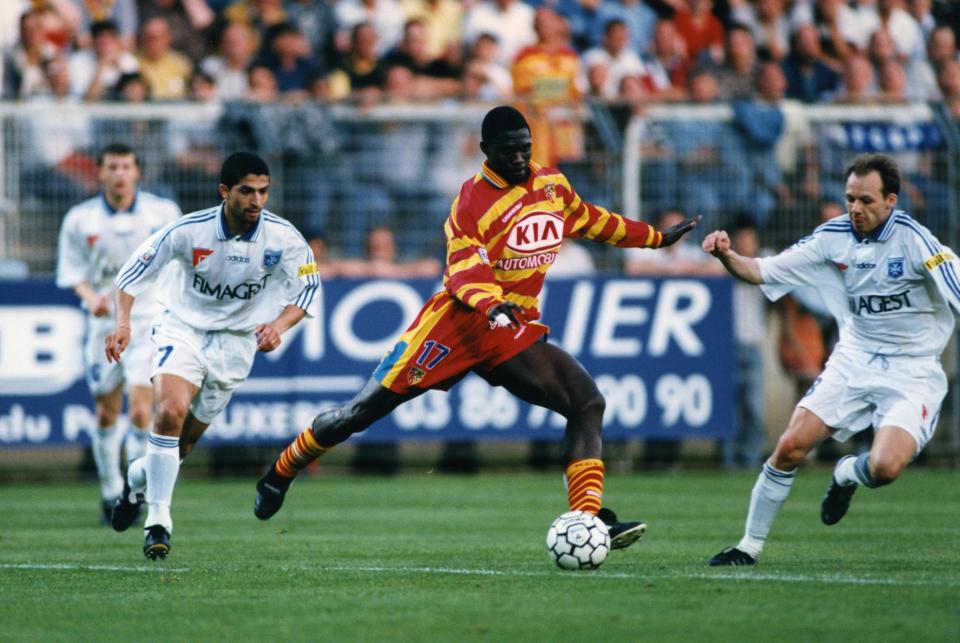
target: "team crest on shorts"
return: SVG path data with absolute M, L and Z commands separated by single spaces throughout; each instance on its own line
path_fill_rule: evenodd
M 552 200 L 556 198 L 556 187 L 554 183 L 548 183 L 544 188 L 545 195 L 548 200 Z
M 281 261 L 282 251 L 265 250 L 263 260 L 263 267 L 268 268 L 272 267 L 276 265 Z
M 426 374 L 424 371 L 416 367 L 411 367 L 408 373 L 408 381 L 410 385 L 416 385 L 423 379 Z
M 887 273 L 888 277 L 895 279 L 904 275 L 904 257 L 894 257 L 887 260 Z

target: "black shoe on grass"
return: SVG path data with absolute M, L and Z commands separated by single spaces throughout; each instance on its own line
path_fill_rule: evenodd
M 277 474 L 272 466 L 270 470 L 256 483 L 256 494 L 254 506 L 254 515 L 261 520 L 269 520 L 282 506 L 286 492 L 294 478 L 286 478 Z
M 112 511 L 110 519 L 110 523 L 113 529 L 118 532 L 122 532 L 129 528 L 139 518 L 141 507 L 145 500 L 143 492 L 134 494 L 125 479 L 123 493 L 117 498 L 112 507 Z M 135 501 L 130 501 L 131 495 Z
M 709 560 L 707 564 L 710 566 L 751 566 L 756 564 L 757 559 L 745 552 L 735 547 L 730 547 L 725 549 Z
M 615 512 L 608 508 L 601 508 L 597 515 L 608 527 L 610 538 L 610 549 L 622 549 L 628 547 L 640 539 L 645 533 L 647 526 L 643 521 L 628 521 L 622 522 L 618 521 Z
M 151 560 L 165 559 L 170 549 L 170 534 L 162 525 L 153 525 L 144 529 L 146 533 L 143 549 L 145 557 Z
M 837 483 L 835 479 L 832 479 L 831 484 L 826 493 L 822 501 L 821 508 L 821 520 L 826 525 L 834 525 L 840 521 L 848 511 L 851 499 L 858 486 L 857 484 L 853 484 L 844 486 Z

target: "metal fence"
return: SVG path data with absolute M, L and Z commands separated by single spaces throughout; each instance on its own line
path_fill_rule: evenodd
M 476 171 L 483 158 L 479 148 L 479 123 L 489 106 L 454 103 L 430 106 L 381 105 L 367 110 L 310 103 L 283 105 L 239 103 L 222 105 L 100 105 L 0 104 L 0 188 L 0 250 L 5 258 L 26 262 L 32 274 L 51 274 L 54 265 L 57 228 L 67 208 L 97 191 L 96 151 L 108 142 L 123 141 L 141 154 L 144 188 L 175 199 L 186 212 L 216 204 L 219 163 L 229 150 L 257 150 L 271 162 L 273 180 L 270 208 L 295 222 L 306 234 L 323 234 L 335 255 L 363 256 L 365 231 L 375 225 L 389 225 L 397 232 L 400 250 L 408 256 L 443 254 L 442 223 L 462 182 Z M 842 202 L 843 165 L 862 151 L 885 151 L 898 158 L 905 180 L 900 204 L 948 243 L 957 245 L 959 135 L 957 125 L 931 106 L 856 107 L 783 105 L 780 125 L 739 105 L 660 105 L 635 115 L 630 108 L 592 104 L 582 108 L 585 148 L 582 157 L 560 165 L 584 197 L 636 217 L 652 219 L 656 211 L 676 206 L 705 216 L 704 230 L 747 216 L 757 222 L 766 246 L 778 249 L 813 229 L 823 200 Z M 602 268 L 617 270 L 621 254 L 591 247 Z

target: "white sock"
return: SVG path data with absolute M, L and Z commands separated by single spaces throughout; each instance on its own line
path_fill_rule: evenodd
M 170 512 L 173 491 L 177 478 L 180 464 L 179 457 L 179 438 L 159 435 L 151 432 L 148 437 L 147 453 L 145 458 L 146 479 L 147 483 L 146 496 L 148 514 L 144 525 L 147 527 L 159 524 L 172 534 L 172 520 Z
M 128 427 L 124 440 L 124 448 L 126 452 L 126 458 L 128 465 L 135 460 L 142 457 L 146 454 L 147 440 L 147 435 L 150 429 L 142 429 L 132 425 Z
M 102 495 L 104 499 L 112 500 L 121 494 L 123 487 L 123 480 L 120 469 L 120 451 L 122 439 L 122 434 L 115 425 L 109 427 L 97 429 L 94 433 L 92 444 L 92 450 L 100 482 Z
M 144 456 L 129 462 L 127 473 L 127 481 L 130 488 L 133 493 L 144 493 L 147 485 L 146 468 L 146 457 Z M 133 501 L 132 498 L 127 500 Z
M 755 558 L 759 557 L 774 519 L 788 496 L 797 470 L 786 472 L 776 469 L 766 461 L 756 483 L 753 487 L 744 535 L 737 547 Z
M 839 484 L 843 486 L 848 486 L 860 483 L 856 475 L 856 464 L 857 460 L 856 456 L 848 455 L 839 460 L 835 468 L 833 475 L 834 480 Z

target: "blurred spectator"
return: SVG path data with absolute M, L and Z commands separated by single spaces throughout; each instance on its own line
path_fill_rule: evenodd
M 43 28 L 41 11 L 31 10 L 21 15 L 19 26 L 19 41 L 4 57 L 4 97 L 14 99 L 24 99 L 39 95 L 47 94 L 51 91 L 45 70 L 45 65 L 57 55 L 57 48 L 46 39 Z
M 629 248 L 624 251 L 624 272 L 630 276 L 639 276 L 708 275 L 723 275 L 725 270 L 701 250 L 697 241 L 689 239 L 689 235 L 669 247 L 657 250 L 645 248 Z M 688 218 L 686 212 L 678 208 L 669 208 L 655 215 L 656 228 L 661 230 L 682 222 Z
M 769 61 L 762 64 L 756 78 L 756 99 L 733 102 L 734 125 L 740 133 L 746 150 L 744 162 L 748 170 L 743 176 L 744 205 L 750 202 L 753 222 L 762 227 L 766 227 L 775 208 L 792 205 L 792 196 L 786 185 L 776 158 L 776 147 L 785 130 L 785 117 L 781 109 L 781 103 L 785 93 L 786 82 L 782 69 L 776 62 Z M 734 178 L 742 175 L 735 173 Z
M 884 61 L 879 67 L 879 102 L 890 104 L 906 103 L 910 100 L 907 95 L 907 76 L 902 64 L 895 58 Z
M 150 88 L 146 81 L 137 71 L 133 73 L 124 74 L 120 77 L 114 89 L 109 98 L 114 101 L 135 103 L 146 102 L 151 100 Z
M 23 126 L 25 137 L 23 144 L 24 155 L 20 162 L 20 179 L 24 194 L 36 198 L 50 211 L 60 212 L 98 189 L 96 163 L 86 152 L 93 142 L 89 116 L 74 108 L 80 102 L 70 94 L 70 82 L 68 62 L 65 55 L 59 54 L 43 63 L 43 71 L 49 91 L 29 98 L 31 108 Z
M 89 101 L 98 101 L 113 95 L 120 78 L 125 74 L 137 73 L 139 64 L 134 54 L 124 50 L 115 23 L 109 21 L 95 22 L 91 27 L 92 47 L 78 50 L 72 54 L 69 61 L 71 81 L 71 94 Z
M 142 24 L 137 11 L 136 0 L 74 0 L 75 4 L 80 10 L 79 24 L 76 33 L 77 43 L 80 48 L 89 47 L 92 39 L 91 28 L 93 23 L 109 20 L 113 21 L 117 26 L 124 49 L 133 52 L 138 25 Z
M 607 26 L 613 20 L 621 21 L 626 27 L 629 37 L 628 47 L 637 55 L 641 55 L 651 48 L 655 26 L 658 20 L 657 12 L 643 0 L 599 0 L 594 19 L 592 20 L 593 28 L 590 38 L 590 46 L 596 46 L 602 44 L 606 36 Z
M 403 35 L 404 15 L 403 11 L 396 0 L 338 0 L 334 7 L 339 33 L 337 37 L 341 48 L 347 43 L 347 35 L 353 32 L 356 26 L 362 23 L 368 23 L 374 27 L 378 37 L 376 53 L 378 57 L 382 57 L 398 45 Z
M 599 97 L 612 100 L 618 96 L 622 80 L 627 76 L 637 76 L 649 80 L 645 65 L 637 54 L 630 46 L 630 34 L 626 23 L 619 19 L 613 19 L 606 23 L 602 45 L 589 50 L 582 57 L 583 66 L 589 75 L 592 68 L 599 65 L 607 71 L 602 83 L 599 87 Z
M 831 62 L 831 66 L 839 66 L 856 50 L 865 50 L 872 30 L 858 19 L 857 13 L 842 0 L 814 0 L 814 2 L 796 2 L 790 17 L 791 26 L 795 30 L 804 25 L 813 25 L 817 28 L 821 43 L 821 51 Z
M 762 345 L 766 330 L 765 299 L 759 289 L 736 279 L 733 287 L 734 313 L 734 333 L 736 341 L 736 367 L 735 426 L 733 436 L 724 442 L 722 460 L 724 468 L 754 470 L 758 465 L 763 455 L 765 444 L 764 364 Z M 750 219 L 742 218 L 735 223 L 731 232 L 731 248 L 741 256 L 754 257 L 759 255 L 760 247 L 757 231 Z
M 375 225 L 366 233 L 365 260 L 342 260 L 332 262 L 332 270 L 339 276 L 354 278 L 398 279 L 439 277 L 443 270 L 442 264 L 435 258 L 414 258 L 410 260 L 400 260 L 398 256 L 397 241 L 393 229 L 385 225 Z
M 756 0 L 752 2 L 745 2 L 731 12 L 731 19 L 733 23 L 738 23 L 747 27 L 753 36 L 759 56 L 763 58 L 779 61 L 783 59 L 789 51 L 789 24 L 784 12 L 784 0 Z
M 329 70 L 336 61 L 336 51 L 334 42 L 337 26 L 336 19 L 331 2 L 327 0 L 288 0 L 285 5 L 288 15 L 288 20 L 297 26 L 301 34 L 308 39 L 309 48 L 315 65 L 320 70 Z
M 464 20 L 463 38 L 466 45 L 470 47 L 481 34 L 495 34 L 498 42 L 498 63 L 510 68 L 515 58 L 523 48 L 533 45 L 537 40 L 537 35 L 534 29 L 534 8 L 520 0 L 482 0 L 467 10 Z
M 860 104 L 876 102 L 877 98 L 874 69 L 866 56 L 859 54 L 853 54 L 845 62 L 843 73 L 843 85 L 842 89 L 835 98 L 836 102 L 847 104 Z
M 136 0 L 140 25 L 155 17 L 165 18 L 170 26 L 172 48 L 185 54 L 194 61 L 199 61 L 209 54 L 211 37 L 210 28 L 215 20 L 215 14 L 204 0 Z
M 260 57 L 260 61 L 271 69 L 277 82 L 278 91 L 286 98 L 305 97 L 309 81 L 314 77 L 316 69 L 310 55 L 309 44 L 293 22 L 281 22 L 270 27 L 265 36 L 265 53 Z
M 18 44 L 20 36 L 20 22 L 23 16 L 33 8 L 33 0 L 11 0 L 0 3 L 0 55 L 5 55 Z
M 957 37 L 953 29 L 949 26 L 940 26 L 933 29 L 930 35 L 928 49 L 928 59 L 935 69 L 938 69 L 951 60 L 960 62 L 960 54 L 957 47 Z
M 888 94 L 883 100 L 887 102 L 902 102 L 906 100 L 920 101 L 933 100 L 939 98 L 939 93 L 936 89 L 935 75 L 926 57 L 916 57 L 905 60 L 899 56 L 894 42 L 888 31 L 879 28 L 871 37 L 868 52 L 869 57 L 879 75 L 879 85 L 883 85 L 883 69 L 887 62 L 891 61 L 897 64 L 905 74 L 904 79 L 905 85 L 902 96 L 894 101 L 889 95 L 888 91 L 881 90 L 881 94 Z
M 217 93 L 218 97 L 224 100 L 235 100 L 243 97 L 249 92 L 248 69 L 254 57 L 254 36 L 250 27 L 240 23 L 226 23 L 221 33 L 218 53 L 202 60 L 200 66 L 204 73 L 216 79 Z
M 756 47 L 752 34 L 748 28 L 738 25 L 733 25 L 727 31 L 725 38 L 726 43 L 724 64 L 716 70 L 715 74 L 720 90 L 720 99 L 725 100 L 747 99 L 754 95 L 755 77 L 758 67 Z
M 255 62 L 248 68 L 248 80 L 247 78 L 248 91 L 246 95 L 246 99 L 253 102 L 264 103 L 271 103 L 277 101 L 279 97 L 279 87 L 275 76 L 271 68 L 263 63 Z
M 889 33 L 895 45 L 899 57 L 904 62 L 914 59 L 924 59 L 926 55 L 926 48 L 924 35 L 919 23 L 905 10 L 903 0 L 877 0 L 876 5 L 861 5 L 860 17 L 864 24 L 872 25 L 871 34 L 877 30 L 883 30 Z M 871 14 L 876 15 L 875 20 Z
M 386 67 L 381 60 L 378 51 L 378 34 L 371 23 L 362 22 L 353 27 L 350 50 L 342 56 L 338 69 L 346 78 L 348 90 L 355 100 L 365 105 L 378 101 L 386 84 Z
M 938 83 L 943 96 L 943 100 L 950 112 L 960 122 L 960 62 L 952 60 L 943 64 L 938 75 Z
M 476 73 L 474 80 L 482 83 L 473 94 L 465 88 L 465 95 L 478 100 L 497 101 L 513 98 L 513 80 L 509 69 L 498 62 L 498 42 L 495 35 L 489 33 L 479 34 L 474 42 L 465 69 L 464 83 L 470 81 L 467 77 L 472 72 Z
M 925 40 L 928 40 L 937 23 L 932 13 L 933 0 L 907 0 L 906 8 L 910 14 L 919 25 L 922 31 Z
M 414 75 L 415 93 L 419 98 L 427 100 L 456 95 L 460 90 L 460 70 L 446 60 L 433 57 L 428 53 L 426 46 L 426 29 L 424 23 L 417 19 L 410 19 L 405 24 L 403 37 L 397 49 L 386 58 L 384 62 L 387 67 L 398 66 L 405 67 Z
M 841 77 L 828 61 L 821 51 L 819 38 L 816 28 L 811 24 L 800 26 L 794 34 L 792 51 L 782 64 L 787 82 L 786 97 L 808 103 L 814 103 L 829 100 L 841 87 Z
M 418 19 L 425 27 L 425 47 L 426 55 L 435 59 L 439 58 L 455 64 L 460 60 L 463 20 L 463 4 L 457 0 L 399 0 L 406 19 Z
M 722 64 L 724 57 L 724 29 L 722 24 L 713 14 L 713 0 L 681 0 L 679 9 L 674 19 L 678 32 L 685 43 L 688 60 L 693 64 L 700 62 L 716 64 Z
M 522 50 L 517 56 L 511 69 L 516 97 L 523 103 L 518 107 L 524 112 L 531 129 L 533 144 L 533 161 L 540 164 L 556 167 L 559 162 L 578 160 L 583 157 L 583 132 L 579 119 L 572 112 L 581 98 L 578 82 L 581 77 L 580 58 L 569 45 L 567 27 L 563 19 L 550 9 L 542 8 L 536 11 L 535 27 L 539 42 Z
M 686 97 L 687 72 L 689 68 L 684 41 L 678 34 L 675 23 L 671 20 L 660 20 L 654 30 L 652 48 L 649 54 L 641 57 L 652 81 L 654 97 L 661 100 L 680 100 Z
M 330 257 L 329 246 L 325 235 L 322 231 L 314 230 L 305 233 L 306 240 L 312 251 L 321 281 L 337 276 L 337 271 L 334 260 Z
M 267 29 L 272 26 L 287 21 L 288 16 L 284 6 L 284 0 L 236 0 L 223 10 L 221 16 L 226 22 L 243 24 L 251 28 L 254 35 L 254 52 L 262 53 L 261 49 Z
M 170 48 L 171 38 L 169 25 L 166 19 L 158 17 L 151 19 L 144 23 L 140 31 L 140 48 L 138 59 L 141 74 L 150 88 L 151 97 L 155 100 L 180 100 L 186 97 L 189 80 L 192 74 L 193 64 L 185 55 Z

